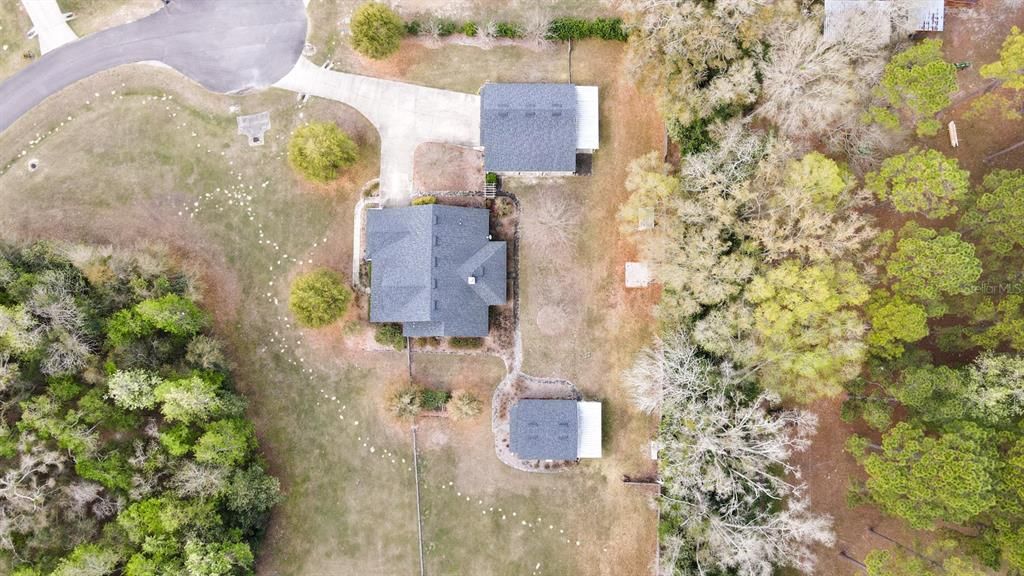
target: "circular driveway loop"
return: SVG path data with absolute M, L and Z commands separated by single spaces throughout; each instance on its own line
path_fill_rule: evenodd
M 99 32 L 53 50 L 0 85 L 0 133 L 12 124 L 15 120 L 49 96 L 77 81 L 107 69 L 126 64 L 147 61 L 157 61 L 167 64 L 212 91 L 227 93 L 270 86 L 288 74 L 300 57 L 306 39 L 307 19 L 302 0 L 173 0 L 168 6 L 138 21 Z

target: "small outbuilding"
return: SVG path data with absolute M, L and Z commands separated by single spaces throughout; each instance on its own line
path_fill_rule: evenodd
M 541 460 L 562 461 L 602 457 L 602 407 L 600 402 L 590 402 L 556 399 L 522 399 L 512 406 L 510 414 L 510 449 L 518 457 L 524 460 Z
M 489 331 L 489 306 L 504 304 L 507 300 L 507 247 L 505 242 L 491 240 L 489 229 L 489 211 L 485 209 L 437 205 L 423 205 L 398 208 L 368 210 L 366 223 L 367 257 L 371 264 L 370 322 L 379 323 L 402 323 L 404 335 L 410 337 L 486 337 Z
M 577 172 L 577 154 L 590 154 L 599 148 L 599 95 L 597 87 L 557 83 L 488 83 L 481 89 L 481 144 L 484 149 L 484 169 L 489 172 L 512 174 L 570 175 Z

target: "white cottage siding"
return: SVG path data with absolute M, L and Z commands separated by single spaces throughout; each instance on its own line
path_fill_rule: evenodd
M 597 86 L 575 86 L 577 105 L 577 150 L 588 152 L 599 149 L 599 94 Z
M 577 402 L 578 422 L 578 458 L 602 458 L 602 406 L 600 402 L 581 402 Z

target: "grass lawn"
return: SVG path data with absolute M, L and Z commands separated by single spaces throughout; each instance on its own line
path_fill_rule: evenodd
M 246 395 L 273 473 L 280 477 L 288 498 L 276 509 L 258 565 L 261 574 L 413 574 L 418 565 L 409 427 L 386 417 L 381 406 L 385 391 L 405 377 L 404 353 L 372 353 L 349 346 L 343 336 L 361 322 L 356 316 L 318 332 L 294 328 L 285 303 L 289 279 L 309 268 L 327 265 L 347 275 L 351 258 L 351 217 L 356 191 L 378 172 L 378 136 L 361 116 L 346 107 L 317 99 L 298 109 L 294 94 L 273 91 L 245 96 L 211 95 L 163 69 L 134 65 L 83 81 L 29 113 L 0 137 L 0 237 L 11 241 L 44 238 L 114 244 L 160 243 L 202 278 L 204 303 L 213 310 L 220 333 L 230 344 L 239 389 Z M 629 411 L 617 375 L 629 356 L 645 340 L 649 298 L 622 294 L 620 261 L 629 248 L 606 230 L 608 220 L 621 196 L 625 161 L 657 144 L 660 127 L 646 118 L 650 107 L 613 72 L 599 73 L 607 65 L 621 66 L 621 46 L 587 43 L 574 59 L 581 81 L 602 80 L 606 102 L 636 111 L 606 122 L 604 152 L 597 157 L 594 177 L 513 184 L 528 208 L 545 190 L 572 195 L 585 211 L 575 252 L 581 259 L 565 274 L 587 277 L 572 313 L 576 337 L 541 337 L 530 320 L 547 303 L 526 278 L 523 302 L 527 371 L 572 378 L 588 396 L 605 400 L 608 420 L 607 458 L 559 475 L 524 474 L 497 462 L 487 417 L 466 423 L 422 422 L 420 441 L 427 569 L 434 574 L 636 574 L 645 572 L 655 549 L 655 515 L 645 496 L 621 484 L 620 474 L 643 472 L 650 421 Z M 283 159 L 287 134 L 303 120 L 334 119 L 359 142 L 363 161 L 337 183 L 324 187 L 297 181 Z M 474 391 L 486 403 L 504 370 L 497 358 L 422 354 L 416 354 L 417 377 Z M 265 146 L 250 148 L 236 130 L 231 104 L 248 114 L 270 109 L 273 125 Z M 562 61 L 547 62 L 524 50 L 513 55 L 520 72 L 562 69 Z M 525 253 L 523 275 L 546 273 L 541 257 Z M 511 78 L 517 73 L 496 59 L 486 66 Z M 448 48 L 422 54 L 443 63 Z M 30 157 L 41 161 L 37 172 L 26 170 Z M 415 62 L 429 71 L 431 62 Z
M 133 21 L 154 12 L 163 6 L 162 0 L 57 0 L 62 12 L 73 12 L 76 16 L 69 24 L 76 34 L 83 36 L 111 27 Z
M 34 57 L 39 57 L 38 41 L 27 39 L 27 33 L 32 27 L 31 21 L 20 2 L 16 0 L 6 0 L 0 3 L 0 81 L 11 75 L 31 61 L 23 56 L 27 52 L 31 52 Z

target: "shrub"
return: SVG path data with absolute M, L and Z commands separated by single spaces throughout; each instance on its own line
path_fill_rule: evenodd
M 466 391 L 459 391 L 454 394 L 448 404 L 450 413 L 453 419 L 460 420 L 468 419 L 478 416 L 482 411 L 483 403 L 475 396 L 471 393 Z
M 421 410 L 418 390 L 414 387 L 409 386 L 395 391 L 388 400 L 387 405 L 388 411 L 400 418 L 404 418 L 415 417 Z
M 495 37 L 515 39 L 523 38 L 524 32 L 522 28 L 517 24 L 508 22 L 498 22 L 495 26 Z
M 483 346 L 483 338 L 461 337 L 454 337 L 449 340 L 450 347 L 461 349 L 475 349 Z
M 376 59 L 382 59 L 392 54 L 398 50 L 402 36 L 407 32 L 407 28 L 396 13 L 387 6 L 378 2 L 368 2 L 359 6 L 355 11 L 351 20 L 352 42 L 353 48 L 365 56 Z
M 335 321 L 345 313 L 352 297 L 352 292 L 343 282 L 341 276 L 329 269 L 320 269 L 299 277 L 292 285 L 289 303 L 290 308 L 302 326 L 317 328 L 325 326 Z
M 420 196 L 413 199 L 411 203 L 413 206 L 424 205 L 431 205 L 437 203 L 437 198 L 434 196 Z
M 589 20 L 578 18 L 565 17 L 555 19 L 550 23 L 547 34 L 548 39 L 566 41 L 595 37 L 607 40 L 625 41 L 627 37 L 621 18 L 600 18 L 593 20 Z
M 628 34 L 624 28 L 621 18 L 597 18 L 591 24 L 591 35 L 605 40 L 624 41 L 628 40 Z
M 437 35 L 441 37 L 450 36 L 459 30 L 459 24 L 452 19 L 444 18 L 439 18 L 435 21 L 436 27 Z
M 406 340 L 402 333 L 402 327 L 398 324 L 379 324 L 376 328 L 374 339 L 379 344 L 400 350 L 404 350 L 406 346 Z
M 421 34 L 422 30 L 422 23 L 418 20 L 412 20 L 405 23 L 404 26 L 405 32 L 407 35 L 414 36 Z
M 475 37 L 478 32 L 478 25 L 474 22 L 470 21 L 462 24 L 461 29 L 461 33 L 467 36 L 471 37 Z
M 499 179 L 498 175 L 494 172 L 487 172 L 485 176 L 485 182 L 488 184 L 497 184 Z
M 448 391 L 442 390 L 438 390 L 423 388 L 418 395 L 419 404 L 422 409 L 432 411 L 437 411 L 442 410 L 449 400 L 451 395 Z
M 288 145 L 288 159 L 291 166 L 308 179 L 319 182 L 327 182 L 337 177 L 340 170 L 350 167 L 358 160 L 358 147 L 336 124 L 325 122 L 305 124 L 294 131 Z

